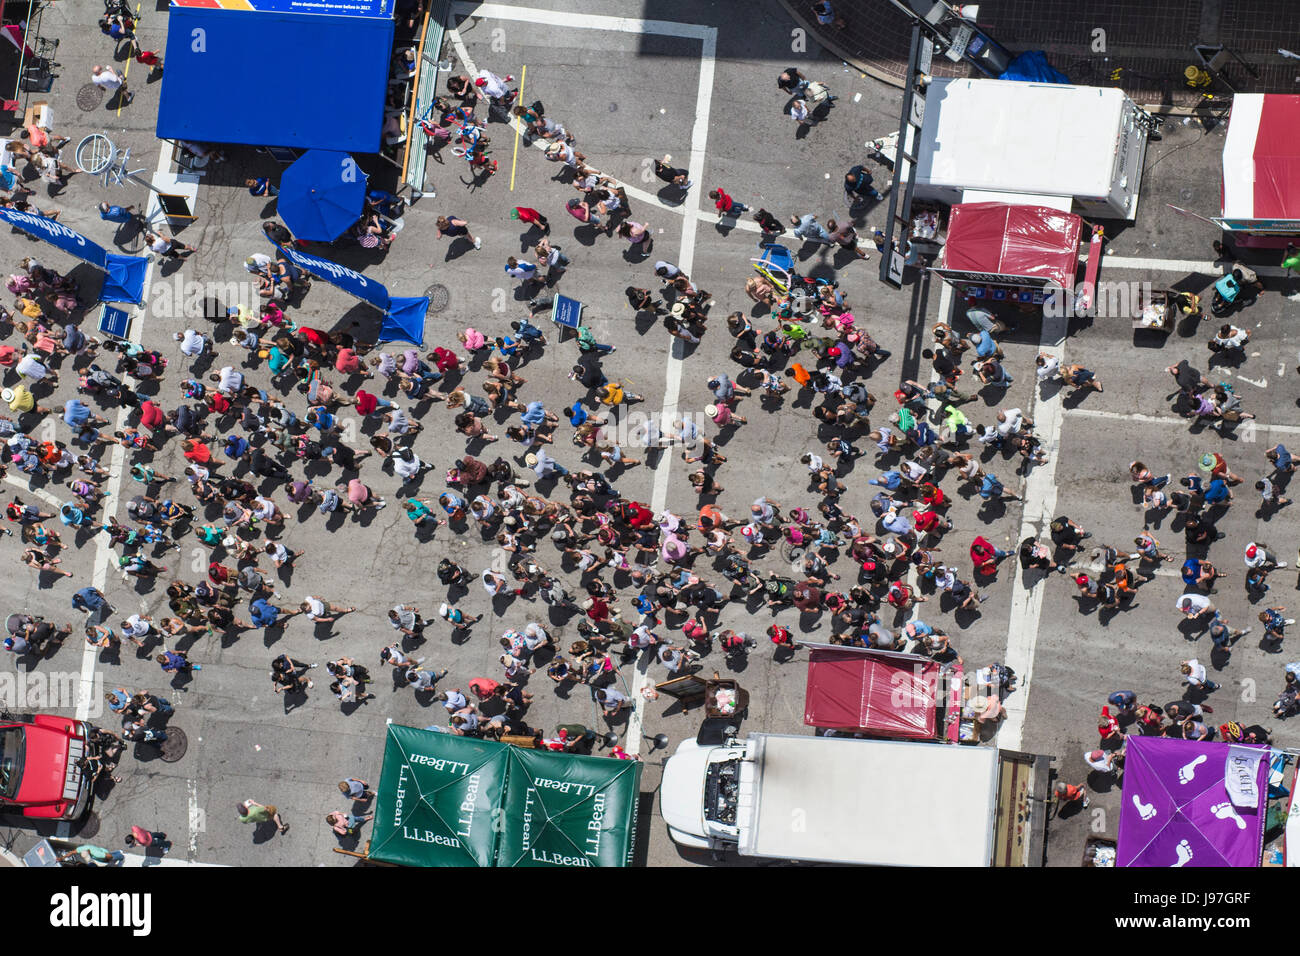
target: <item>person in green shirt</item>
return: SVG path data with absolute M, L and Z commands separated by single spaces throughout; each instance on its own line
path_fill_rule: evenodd
M 282 835 L 289 830 L 289 825 L 283 822 L 275 805 L 262 805 L 250 799 L 244 801 L 238 805 L 237 810 L 239 814 L 240 822 L 260 824 L 266 822 L 274 822 Z
M 430 502 L 414 498 L 409 498 L 402 504 L 408 517 L 417 526 L 421 526 L 432 513 L 429 506 Z M 440 518 L 435 523 L 439 526 L 444 525 L 446 521 Z
M 61 854 L 58 858 L 61 863 L 72 862 L 79 862 L 88 866 L 108 866 L 116 864 L 121 864 L 125 857 L 124 853 L 116 850 L 110 851 L 104 848 L 90 844 L 83 844 L 74 850 Z

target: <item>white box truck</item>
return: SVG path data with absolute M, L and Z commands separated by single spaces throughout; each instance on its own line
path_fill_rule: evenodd
M 831 736 L 802 736 L 755 733 L 744 740 L 730 739 L 717 746 L 701 746 L 694 738 L 683 741 L 665 763 L 661 787 L 661 812 L 674 842 L 689 849 L 736 850 L 743 856 L 826 863 L 908 866 L 1040 866 L 1043 861 L 1051 758 L 983 747 Z
M 1035 82 L 935 78 L 926 89 L 922 129 L 913 153 L 917 158 L 914 198 L 952 205 L 959 202 L 997 201 L 1065 207 L 1088 217 L 1134 220 L 1136 215 L 1148 133 L 1139 121 L 1142 111 L 1122 90 Z

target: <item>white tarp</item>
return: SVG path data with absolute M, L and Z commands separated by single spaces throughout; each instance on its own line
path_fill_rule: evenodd
M 917 185 L 1010 191 L 1036 194 L 1102 198 L 1111 194 L 1118 145 L 1128 99 L 1121 89 L 979 79 L 934 79 L 927 90 L 917 174 Z
M 1260 760 L 1268 752 L 1252 747 L 1247 747 L 1234 744 L 1230 746 L 1225 773 L 1225 785 L 1230 800 L 1234 807 L 1257 811 L 1260 804 L 1260 797 L 1257 781 Z

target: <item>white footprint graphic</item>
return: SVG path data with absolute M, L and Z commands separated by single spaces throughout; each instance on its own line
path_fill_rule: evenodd
M 1247 830 L 1247 824 L 1238 814 L 1230 802 L 1224 802 L 1212 806 L 1209 810 L 1219 819 L 1230 819 L 1234 821 L 1240 830 Z
M 1153 804 L 1144 804 L 1139 795 L 1134 794 L 1131 801 L 1144 822 L 1155 817 L 1157 812 Z
M 1202 754 L 1184 766 L 1179 771 L 1178 776 L 1180 784 L 1184 785 L 1191 782 L 1194 778 L 1197 766 L 1208 759 L 1207 755 Z
M 1184 867 L 1194 856 L 1188 841 L 1184 839 L 1174 848 L 1178 858 L 1176 863 L 1171 865 L 1171 868 Z

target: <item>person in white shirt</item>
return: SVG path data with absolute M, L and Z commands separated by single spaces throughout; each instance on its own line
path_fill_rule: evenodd
M 1207 669 L 1194 658 L 1182 663 L 1180 669 L 1184 680 L 1190 687 L 1208 692 L 1214 692 L 1220 688 L 1220 684 L 1207 679 Z
M 403 446 L 391 457 L 395 475 L 401 478 L 403 486 L 424 471 L 432 466 L 425 463 L 409 448 Z
M 1050 380 L 1057 372 L 1060 367 L 1060 359 L 1047 353 L 1040 353 L 1036 361 L 1037 367 L 1036 373 L 1038 381 L 1043 382 Z
M 217 383 L 219 391 L 228 396 L 232 395 L 242 389 L 244 381 L 243 373 L 231 366 L 225 366 L 217 373 L 210 376 L 210 380 Z
M 1104 751 L 1099 749 L 1084 753 L 1085 762 L 1095 771 L 1102 773 L 1117 773 L 1119 768 L 1116 763 L 1116 759 L 1119 752 L 1113 751 Z
M 998 411 L 996 430 L 1000 437 L 1005 438 L 1019 429 L 1024 422 L 1032 425 L 1032 421 L 1025 418 L 1021 409 L 1017 408 L 1012 408 Z
M 134 614 L 121 622 L 121 628 L 123 635 L 134 640 L 148 636 L 152 630 L 150 618 Z
M 92 70 L 92 82 L 97 86 L 110 94 L 121 89 L 124 102 L 129 102 L 133 95 L 128 92 L 124 77 L 116 73 L 111 66 L 95 65 Z
M 338 616 L 355 611 L 355 607 L 345 607 L 324 601 L 314 596 L 308 595 L 299 607 L 315 622 L 320 623 L 334 622 Z
M 547 631 L 540 623 L 530 622 L 526 626 L 523 632 L 523 643 L 530 652 L 534 652 L 544 645 L 555 643 Z
M 479 91 L 480 100 L 485 97 L 495 102 L 508 96 L 510 92 L 507 86 L 508 82 L 513 82 L 513 76 L 507 75 L 504 79 L 488 70 L 479 70 L 474 82 Z
M 49 377 L 52 383 L 58 385 L 58 374 L 46 366 L 33 354 L 29 353 L 18 362 L 15 369 L 20 376 L 36 381 L 40 381 Z
M 197 357 L 203 353 L 208 346 L 208 340 L 194 329 L 187 329 L 182 333 L 174 333 L 174 340 L 181 342 L 180 348 L 183 354 L 192 357 Z
M 1176 603 L 1176 608 L 1190 620 L 1214 612 L 1215 608 L 1207 596 L 1197 593 L 1184 593 Z

